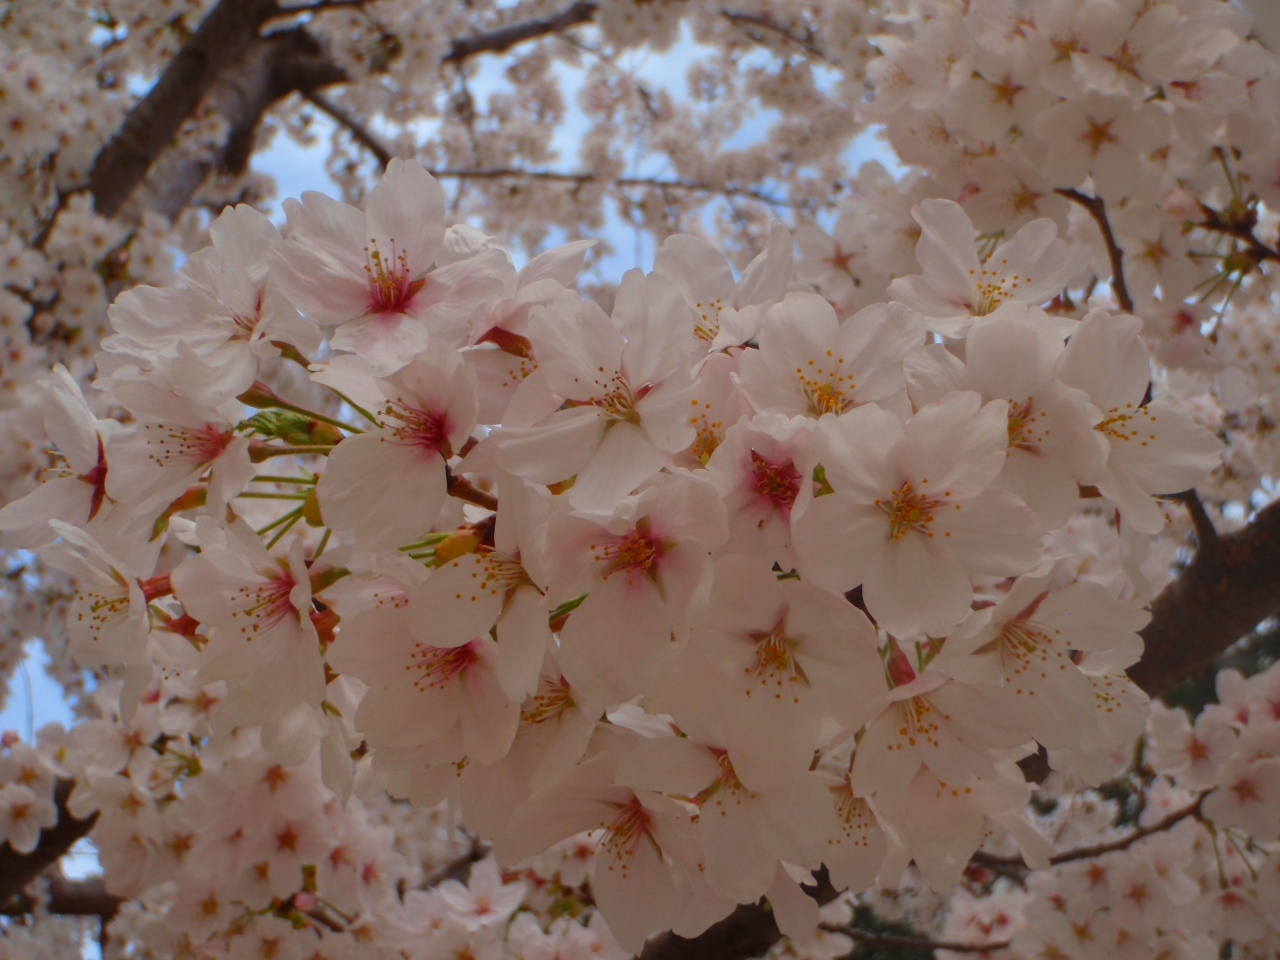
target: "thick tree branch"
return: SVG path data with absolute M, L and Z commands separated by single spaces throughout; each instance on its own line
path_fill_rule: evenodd
M 169 146 L 184 121 L 188 119 L 220 74 L 240 57 L 257 36 L 260 25 L 277 11 L 274 0 L 220 0 L 202 21 L 196 31 L 169 62 L 150 91 L 134 106 L 115 135 L 98 154 L 89 173 L 89 187 L 99 214 L 113 216 L 164 149 Z
M 1120 307 L 1127 313 L 1133 313 L 1134 303 L 1128 291 L 1124 273 L 1123 254 L 1115 239 L 1106 210 L 1105 201 L 1099 197 L 1091 197 L 1075 189 L 1065 189 L 1059 188 L 1054 191 L 1062 196 L 1075 202 L 1084 208 L 1092 215 L 1102 234 L 1107 250 L 1112 269 L 1112 284 Z
M 96 916 L 107 922 L 117 911 L 123 899 L 108 893 L 105 889 L 102 878 L 95 877 L 77 881 L 59 877 L 49 879 L 46 908 L 50 914 L 66 916 Z M 25 893 L 12 898 L 0 908 L 0 915 L 15 916 L 32 913 L 36 908 L 36 899 Z
M 70 780 L 60 779 L 55 783 L 54 798 L 58 819 L 52 828 L 42 831 L 36 848 L 27 854 L 18 853 L 7 842 L 0 846 L 0 905 L 8 904 L 21 894 L 28 884 L 67 853 L 76 841 L 87 835 L 96 821 L 97 813 L 84 820 L 76 819 L 67 808 L 67 803 L 74 785 Z
M 578 172 L 524 169 L 503 167 L 482 169 L 434 169 L 430 171 L 437 179 L 482 180 L 517 179 L 568 183 L 579 185 L 596 182 L 621 187 L 647 187 L 747 197 L 756 201 L 776 206 L 792 206 L 789 201 L 773 197 L 758 190 L 731 185 L 717 185 L 696 181 L 647 177 L 627 177 L 607 178 L 590 171 Z
M 356 121 L 325 97 L 323 106 L 315 100 L 316 90 L 351 80 L 345 70 L 324 52 L 319 42 L 302 25 L 260 37 L 261 25 L 280 14 L 307 12 L 307 8 L 282 9 L 272 0 L 221 0 L 170 63 L 150 92 L 132 109 L 119 130 L 94 161 L 89 184 L 99 213 L 113 216 L 146 178 L 139 204 L 176 218 L 212 171 L 240 175 L 247 167 L 258 125 L 269 108 L 294 92 L 304 93 L 348 129 L 385 164 L 386 149 L 355 132 Z M 579 0 L 556 15 L 510 24 L 453 41 L 442 61 L 455 64 L 477 54 L 503 52 L 520 43 L 552 34 L 595 18 L 596 4 Z M 226 141 L 210 155 L 192 156 L 168 148 L 181 125 L 203 101 L 228 121 L 230 130 Z M 313 13 L 337 4 L 313 4 Z
M 1200 553 L 1220 555 L 1217 531 L 1195 489 L 1193 488 L 1176 496 L 1186 506 L 1196 534 L 1197 549 Z
M 1220 653 L 1280 609 L 1280 503 L 1274 503 L 1261 510 L 1250 525 L 1236 532 L 1213 536 L 1217 549 L 1204 549 L 1205 539 L 1190 565 L 1151 603 L 1152 621 L 1141 631 L 1146 649 L 1141 660 L 1127 670 L 1131 679 L 1153 697 L 1208 668 Z M 1207 539 L 1197 523 L 1198 535 Z

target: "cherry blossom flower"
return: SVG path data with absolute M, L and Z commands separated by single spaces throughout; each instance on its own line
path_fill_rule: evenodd
M 1082 734 L 1093 726 L 1095 691 L 1073 657 L 1077 651 L 1093 653 L 1124 650 L 1123 659 L 1115 664 L 1117 669 L 1137 660 L 1141 653 L 1141 640 L 1137 633 L 1151 617 L 1135 602 L 1115 600 L 1096 584 L 1076 582 L 1054 591 L 1050 576 L 1019 578 L 996 605 L 973 613 L 953 631 L 934 666 L 959 678 L 1000 685 L 1018 699 L 1028 733 L 1045 746 L 1054 750 L 1080 744 Z
M 208 517 L 196 524 L 202 552 L 189 556 L 172 574 L 173 590 L 188 614 L 200 622 L 209 642 L 201 658 L 200 675 L 204 682 L 226 680 L 229 686 L 223 722 L 268 724 L 284 720 L 292 709 L 320 706 L 324 684 L 318 637 L 313 623 L 311 582 L 300 542 L 295 541 L 287 557 L 272 556 L 243 521 L 222 530 Z
M 494 762 L 507 752 L 515 733 L 521 710 L 505 693 L 499 677 L 499 645 L 486 632 L 465 642 L 439 646 L 415 638 L 414 615 L 417 609 L 412 602 L 405 606 L 369 611 L 352 619 L 350 643 L 338 642 L 326 657 L 335 670 L 355 676 L 370 686 L 370 693 L 362 698 L 355 719 L 356 728 L 374 745 L 392 750 L 423 747 L 455 731 L 462 754 L 481 764 Z
M 213 373 L 197 360 L 185 344 L 180 344 L 178 362 L 170 366 L 166 374 L 120 370 L 107 382 L 113 395 L 127 406 L 138 422 L 112 435 L 107 449 L 117 468 L 106 476 L 107 494 L 115 500 L 135 505 L 143 521 L 181 495 L 189 485 L 209 471 L 205 503 L 216 514 L 244 489 L 252 474 L 248 439 L 235 433 L 234 424 L 203 398 L 217 395 L 213 386 L 201 389 L 202 374 Z M 223 394 L 223 404 L 232 398 Z
M 1057 238 L 1057 225 L 1047 218 L 1029 223 L 985 258 L 979 258 L 973 225 L 959 205 L 949 201 L 925 200 L 911 210 L 922 229 L 916 253 L 924 274 L 896 279 L 889 287 L 888 296 L 923 315 L 927 327 L 935 333 L 953 338 L 962 336 L 975 318 L 988 315 L 1010 299 L 1030 305 L 1040 305 L 1058 294 L 1076 268 L 1068 244 Z
M 58 821 L 56 809 L 49 798 L 39 798 L 30 788 L 11 783 L 0 787 L 0 836 L 19 854 L 29 854 L 34 850 L 39 840 L 41 830 L 53 827 Z
M 763 250 L 748 265 L 736 282 L 724 254 L 704 239 L 687 234 L 675 234 L 666 238 L 655 254 L 653 270 L 674 283 L 695 315 L 694 337 L 700 349 L 714 351 L 737 346 L 755 338 L 766 310 L 782 297 L 791 273 L 793 238 L 781 223 L 774 222 Z
M 276 227 L 261 213 L 243 204 L 227 208 L 209 227 L 212 245 L 191 255 L 179 273 L 181 287 L 137 287 L 123 293 L 108 310 L 116 333 L 104 340 L 98 365 L 107 373 L 141 359 L 180 357 L 183 347 L 216 371 L 230 396 L 245 392 L 257 377 L 261 360 L 280 355 L 282 344 L 312 355 L 322 341 L 318 328 L 302 318 L 268 275 L 270 249 L 281 241 Z
M 741 553 L 717 560 L 709 605 L 695 623 L 688 652 L 678 667 L 687 694 L 699 688 L 711 691 L 723 718 L 722 738 L 747 782 L 766 783 L 784 778 L 789 768 L 805 769 L 811 761 L 824 718 L 835 718 L 854 731 L 869 717 L 874 699 L 884 691 L 874 631 L 862 613 L 843 599 L 797 580 L 778 580 L 767 562 Z M 686 713 L 706 716 L 707 707 L 682 697 L 669 704 L 673 717 L 684 726 Z
M 476 390 L 474 373 L 455 352 L 438 351 L 419 356 L 395 372 L 367 385 L 383 397 L 377 405 L 377 428 L 346 437 L 333 450 L 316 488 L 324 521 L 335 530 L 350 534 L 362 548 L 392 547 L 416 541 L 433 526 L 446 497 L 446 461 L 469 437 L 476 421 Z
M 501 291 L 500 271 L 506 262 L 505 255 L 492 249 L 432 270 L 442 256 L 444 239 L 444 200 L 439 184 L 416 161 L 392 160 L 362 212 L 315 192 L 304 193 L 301 203 L 291 200 L 284 204 L 290 227 L 287 240 L 274 248 L 270 271 L 281 288 L 312 322 L 336 329 L 331 336 L 331 347 L 364 357 L 379 377 L 391 374 L 427 348 L 433 336 L 444 345 L 459 346 L 466 341 L 466 323 L 472 310 Z
M 548 533 L 547 554 L 552 600 L 587 594 L 560 632 L 562 669 L 572 685 L 610 704 L 621 703 L 645 691 L 687 634 L 689 605 L 711 578 L 710 552 L 727 538 L 724 506 L 709 481 L 687 474 L 664 474 L 618 506 L 612 516 L 589 520 L 572 516 L 552 517 Z
M 506 474 L 499 482 L 500 511 L 495 524 L 494 544 L 445 562 L 413 596 L 415 604 L 431 611 L 430 617 L 416 622 L 413 627 L 418 638 L 440 648 L 461 644 L 493 630 L 498 643 L 498 668 L 500 680 L 509 698 L 519 703 L 536 691 L 544 656 L 551 639 L 544 593 L 546 584 L 542 563 L 542 524 L 547 513 L 549 496 L 525 481 Z
M 730 427 L 706 464 L 708 473 L 724 501 L 729 517 L 729 539 L 721 549 L 722 553 L 748 553 L 761 555 L 791 570 L 798 564 L 791 546 L 791 520 L 793 509 L 806 503 L 812 490 L 811 476 L 816 462 L 810 419 L 771 414 L 761 414 Z
M 1078 484 L 1093 480 L 1101 466 L 1101 454 L 1091 432 L 1087 395 L 1054 379 L 1056 364 L 1064 349 L 1063 337 L 1046 315 L 1015 301 L 1007 301 L 992 314 L 971 324 L 966 338 L 963 362 L 940 345 L 920 347 L 906 358 L 907 385 L 913 404 L 918 408 L 954 390 L 976 390 L 985 400 L 1002 399 L 1009 403 L 1008 445 L 1005 465 L 994 483 L 1021 498 L 1052 529 L 1062 526 L 1078 508 Z
M 1156 534 L 1164 527 L 1164 517 L 1151 495 L 1162 493 L 1175 493 L 1195 487 L 1216 464 L 1223 446 L 1220 440 L 1165 402 L 1143 403 L 1149 380 L 1148 352 L 1139 335 L 1141 321 L 1129 316 L 1110 317 L 1095 309 L 1082 321 L 1059 361 L 1057 376 L 1063 383 L 1084 391 L 1096 409 L 1091 414 L 1096 442 L 1106 451 L 1103 468 L 1096 482 L 1097 489 L 1116 503 L 1125 521 L 1140 533 Z
M 868 611 L 878 623 L 899 636 L 944 635 L 967 613 L 972 595 L 970 572 L 1004 576 L 1025 572 L 1037 561 L 1042 525 L 1015 496 L 990 485 L 1002 468 L 1007 440 L 1007 406 L 1002 400 L 984 404 L 975 392 L 955 392 L 921 409 L 906 423 L 871 403 L 838 418 L 820 435 L 820 458 L 833 494 L 815 497 L 793 523 L 793 541 L 801 561 L 800 574 L 827 589 L 841 593 L 861 584 Z M 848 549 L 851 543 L 866 544 L 863 550 Z
M 840 324 L 828 302 L 813 294 L 792 294 L 769 310 L 759 335 L 759 351 L 747 351 L 741 359 L 741 376 L 746 392 L 759 410 L 814 417 L 845 413 L 861 403 L 874 402 L 885 408 L 906 412 L 901 362 L 906 353 L 924 339 L 923 325 L 902 306 L 877 304 L 865 308 Z
M 28 548 L 35 548 L 51 542 L 56 535 L 48 523 L 54 518 L 77 526 L 95 521 L 104 506 L 110 503 L 105 489 L 109 470 L 104 441 L 114 429 L 114 422 L 100 420 L 90 411 L 78 384 L 60 364 L 41 385 L 44 394 L 43 415 L 45 430 L 58 449 L 59 460 L 66 466 L 55 468 L 55 474 L 33 492 L 0 508 L 0 530 L 10 543 Z
M 650 933 L 672 926 L 679 907 L 677 885 L 692 866 L 687 857 L 693 839 L 688 815 L 680 805 L 654 792 L 615 785 L 614 776 L 618 760 L 605 751 L 575 767 L 572 772 L 533 796 L 514 816 L 505 836 L 494 845 L 500 860 L 511 862 L 583 830 L 600 830 L 591 882 L 598 906 L 622 949 L 634 952 Z
M 665 464 L 665 454 L 680 452 L 694 440 L 694 431 L 685 418 L 690 389 L 688 348 L 694 319 L 673 284 L 657 274 L 645 275 L 629 270 L 618 290 L 612 321 L 589 302 L 579 301 L 574 312 L 560 317 L 543 310 L 531 322 L 531 338 L 550 391 L 565 401 L 562 408 L 531 427 L 504 428 L 498 435 L 498 463 L 503 469 L 534 482 L 550 484 L 577 477 L 567 496 L 576 509 L 606 513 Z

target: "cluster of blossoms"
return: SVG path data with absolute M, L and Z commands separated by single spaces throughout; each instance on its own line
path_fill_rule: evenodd
M 805 942 L 820 917 L 797 883 L 824 864 L 838 890 L 892 882 L 911 861 L 935 889 L 954 887 L 979 847 L 1015 842 L 1027 864 L 1045 867 L 1052 847 L 1021 814 L 1032 792 L 1015 762 L 1043 745 L 1053 767 L 1097 784 L 1144 726 L 1146 698 L 1122 672 L 1141 655 L 1142 601 L 1077 578 L 1047 537 L 1077 513 L 1082 488 L 1117 514 L 1123 535 L 1137 543 L 1165 525 L 1152 495 L 1191 488 L 1213 470 L 1222 442 L 1149 389 L 1150 365 L 1139 321 L 1095 301 L 1079 321 L 1040 309 L 1072 276 L 1076 254 L 1048 220 L 1034 221 L 984 259 L 964 211 L 949 200 L 918 204 L 920 274 L 894 280 L 890 303 L 867 306 L 841 323 L 826 299 L 791 287 L 792 239 L 782 226 L 739 278 L 705 240 L 677 234 L 660 248 L 652 274 L 627 273 L 608 312 L 572 289 L 587 243 L 552 249 L 517 271 L 503 247 L 468 227 L 444 228 L 442 190 L 417 163 L 395 160 L 361 211 L 314 193 L 289 203 L 286 235 L 246 206 L 224 212 L 173 288 L 137 287 L 117 297 L 94 384 L 129 416 L 99 419 L 63 368 L 42 384 L 44 425 L 66 464 L 60 475 L 0 511 L 0 530 L 76 581 L 67 630 L 79 664 L 124 669 L 119 711 L 131 723 L 154 692 L 157 670 L 192 671 L 197 686 L 226 685 L 208 733 L 232 741 L 250 726 L 273 764 L 315 763 L 338 796 L 390 793 L 429 807 L 448 800 L 509 866 L 584 831 L 597 831 L 591 893 L 619 946 L 630 951 L 659 929 L 693 936 L 740 904 L 768 895 L 782 930 Z M 241 883 L 218 900 L 257 904 Z
M 56 777 L 76 784 L 60 797 L 71 816 L 96 816 L 91 836 L 113 896 L 127 899 L 110 927 L 116 945 L 144 958 L 189 955 L 235 960 L 276 956 L 291 960 L 471 956 L 528 956 L 531 948 L 567 958 L 622 958 L 582 887 L 591 847 L 579 837 L 516 871 L 501 871 L 478 843 L 455 829 L 443 808 L 418 809 L 380 797 L 343 803 L 320 782 L 319 759 L 286 768 L 264 751 L 255 730 L 211 741 L 209 722 L 218 705 L 221 685 L 198 687 L 177 671 L 150 687 L 132 719 L 123 723 L 115 710 L 120 684 L 107 681 L 92 697 L 103 715 L 66 731 L 54 724 L 41 730 L 35 747 L 7 733 L 0 763 L 0 803 L 6 840 L 18 851 L 28 852 L 56 819 L 52 798 Z M 76 955 L 80 947 L 38 911 L 33 924 L 5 928 L 0 947 L 12 955 Z M 38 884 L 34 899 L 55 908 Z
M 1274 243 L 1280 66 L 1237 7 L 1214 0 L 917 0 L 894 6 L 603 0 L 566 11 L 595 19 L 603 48 L 552 37 L 512 59 L 510 91 L 478 108 L 447 40 L 509 19 L 495 8 L 381 0 L 279 16 L 279 36 L 304 36 L 348 82 L 330 115 L 375 114 L 396 158 L 371 192 L 350 148 L 379 141 L 356 124 L 331 158 L 348 204 L 312 192 L 285 203 L 286 226 L 226 197 L 259 198 L 252 175 L 205 184 L 217 217 L 99 216 L 81 186 L 124 105 L 122 76 L 152 72 L 215 4 L 103 3 L 89 35 L 75 9 L 13 5 L 0 55 L 0 348 L 0 545 L 6 553 L 4 675 L 30 635 L 65 648 L 55 667 L 72 690 L 98 679 L 70 733 L 46 728 L 36 749 L 6 735 L 0 765 L 0 841 L 25 854 L 62 815 L 97 816 L 93 832 L 109 893 L 129 900 L 110 928 L 121 955 L 246 960 L 625 957 L 663 929 L 689 937 L 764 896 L 785 935 L 776 956 L 844 957 L 866 909 L 947 943 L 1029 958 L 1272 956 L 1280 939 L 1280 672 L 1219 676 L 1218 703 L 1193 718 L 1151 703 L 1125 672 L 1142 658 L 1146 607 L 1185 557 L 1187 517 L 1167 496 L 1200 487 L 1222 529 L 1264 503 L 1280 461 Z M 235 97 L 214 85 L 134 200 L 174 216 L 227 156 Z M 606 288 L 579 281 L 606 245 L 578 239 L 525 260 L 465 220 L 534 248 L 599 227 L 606 197 L 659 240 L 651 267 Z M 620 51 L 673 45 L 684 25 L 716 54 L 691 67 L 692 107 L 649 87 L 617 63 Z M 548 168 L 564 106 L 555 67 L 592 55 L 582 87 L 584 174 Z M 4 950 L 27 958 L 77 956 L 80 944 L 36 905 L 33 923 L 1 927 Z M 840 154 L 865 122 L 877 122 L 910 171 L 897 180 L 876 162 L 846 178 Z M 726 252 L 680 228 L 696 219 L 719 196 Z M 778 113 L 767 138 L 737 147 L 744 104 Z M 438 140 L 419 143 L 423 102 L 441 108 Z M 842 896 L 822 908 L 801 886 L 828 879 Z M 289 103 L 277 116 L 304 140 L 307 108 Z M 638 154 L 662 158 L 671 178 L 636 173 Z M 1038 788 L 1023 772 L 1039 753 L 1053 772 Z
M 1228 940 L 1240 957 L 1272 956 L 1280 943 L 1280 847 L 1274 842 L 1280 827 L 1280 668 L 1274 667 L 1246 681 L 1233 670 L 1218 674 L 1219 703 L 1209 706 L 1192 723 L 1184 711 L 1156 706 L 1148 721 L 1138 830 L 1151 832 L 1123 850 L 1073 862 L 1029 879 L 1029 895 L 1019 907 L 1025 926 L 1013 936 L 1013 951 L 1022 956 L 1079 957 L 1133 956 L 1214 957 Z M 1095 819 L 1111 812 L 1099 806 Z M 1132 828 L 1114 834 L 1136 836 Z
M 867 66 L 872 94 L 859 116 L 882 125 L 895 153 L 914 169 L 896 182 L 874 161 L 852 178 L 843 212 L 829 233 L 809 223 L 796 232 L 802 258 L 796 271 L 835 304 L 842 317 L 883 297 L 892 279 L 914 272 L 912 205 L 930 197 L 955 199 L 973 221 L 987 250 L 1035 218 L 1049 218 L 1081 247 L 1072 286 L 1085 289 L 1115 276 L 1113 253 L 1123 257 L 1125 290 L 1154 359 L 1166 369 L 1165 388 L 1198 406 L 1196 419 L 1226 437 L 1225 465 L 1209 486 L 1224 500 L 1245 499 L 1279 462 L 1273 432 L 1276 341 L 1272 281 L 1261 267 L 1276 251 L 1251 239 L 1255 228 L 1273 232 L 1280 122 L 1272 92 L 1280 78 L 1264 22 L 1257 37 L 1243 8 L 1214 1 L 1081 4 L 1059 0 L 962 4 L 924 0 L 875 40 L 884 55 Z M 1105 237 L 1089 208 L 1072 200 L 1097 198 L 1110 214 Z

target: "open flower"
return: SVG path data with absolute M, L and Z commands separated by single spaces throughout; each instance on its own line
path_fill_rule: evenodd
M 907 309 L 897 304 L 877 304 L 864 308 L 840 324 L 830 303 L 815 294 L 795 293 L 769 309 L 759 335 L 759 350 L 745 352 L 740 362 L 743 386 L 757 409 L 815 418 L 830 414 L 840 415 L 867 401 L 906 413 L 902 358 L 924 341 L 924 325 Z
M 497 433 L 497 462 L 503 469 L 537 483 L 552 484 L 577 476 L 567 499 L 574 508 L 604 514 L 665 465 L 666 455 L 680 452 L 692 443 L 696 434 L 686 414 L 690 391 L 689 354 L 693 316 L 675 287 L 663 277 L 634 270 L 625 274 L 617 292 L 612 320 L 589 301 L 577 301 L 571 313 L 537 310 L 531 323 L 530 336 L 549 390 L 564 401 L 561 408 L 532 426 L 504 428 Z
M 104 340 L 98 366 L 106 373 L 121 365 L 137 364 L 138 359 L 175 358 L 183 346 L 215 371 L 231 396 L 245 392 L 258 376 L 260 361 L 281 354 L 276 342 L 292 346 L 309 355 L 320 347 L 320 330 L 301 317 L 269 275 L 270 249 L 281 242 L 277 228 L 262 213 L 245 204 L 227 208 L 209 227 L 211 246 L 192 254 L 179 273 L 180 286 L 168 287 L 139 286 L 123 292 L 108 309 L 115 333 Z
M 1008 443 L 1005 465 L 994 483 L 1020 497 L 1052 530 L 1062 526 L 1074 514 L 1079 500 L 1077 484 L 1092 482 L 1103 458 L 1091 433 L 1087 394 L 1055 380 L 1056 364 L 1064 349 L 1062 333 L 1043 311 L 1009 300 L 990 315 L 974 322 L 967 332 L 963 362 L 940 344 L 919 347 L 905 361 L 911 401 L 918 407 L 939 399 L 952 390 L 977 390 L 985 400 L 1000 399 L 1009 402 Z
M 923 315 L 928 329 L 945 337 L 961 337 L 975 318 L 990 314 L 1006 300 L 1016 300 L 1031 305 L 1040 305 L 1059 294 L 1076 267 L 1068 245 L 1057 237 L 1057 225 L 1050 219 L 1033 220 L 984 259 L 979 258 L 972 222 L 957 203 L 941 200 L 924 200 L 911 210 L 922 231 L 915 253 L 924 273 L 896 279 L 889 287 L 887 295 Z
M 724 506 L 709 481 L 687 474 L 662 474 L 635 496 L 625 500 L 611 516 L 591 520 L 570 516 L 553 517 L 548 534 L 548 559 L 553 600 L 588 594 L 561 630 L 561 669 L 572 684 L 610 705 L 622 703 L 649 689 L 687 631 L 689 604 L 711 575 L 710 553 L 727 537 Z
M 802 576 L 830 590 L 842 593 L 861 584 L 869 613 L 885 628 L 898 636 L 945 635 L 968 611 L 972 597 L 969 573 L 1009 576 L 1025 572 L 1038 561 L 1042 523 L 1016 496 L 991 485 L 1004 464 L 1008 422 L 1005 401 L 983 403 L 976 392 L 954 392 L 918 411 L 905 426 L 897 417 L 870 403 L 832 421 L 819 435 L 824 444 L 819 455 L 833 494 L 815 497 L 793 523 L 793 537 Z
M 95 520 L 109 502 L 106 487 L 109 472 L 104 441 L 117 423 L 98 419 L 89 408 L 78 385 L 63 365 L 54 366 L 51 376 L 41 381 L 45 430 L 56 446 L 63 465 L 31 493 L 0 508 L 0 530 L 10 544 L 33 549 L 51 542 L 57 536 L 48 523 L 54 519 L 81 526 Z
M 378 428 L 346 437 L 332 450 L 316 490 L 324 520 L 333 529 L 351 535 L 361 548 L 393 547 L 416 541 L 433 526 L 446 496 L 446 460 L 463 444 L 476 424 L 476 392 L 474 371 L 462 361 L 456 351 L 428 351 L 391 375 L 366 384 L 383 398 L 377 405 Z
M 1166 521 L 1152 495 L 1177 493 L 1197 486 L 1219 462 L 1224 443 L 1164 400 L 1143 403 L 1151 377 L 1148 351 L 1140 336 L 1142 321 L 1132 316 L 1109 316 L 1101 309 L 1092 311 L 1081 322 L 1058 362 L 1057 379 L 1086 393 L 1092 405 L 1090 418 L 1095 441 L 1103 453 L 1103 463 L 1095 483 L 1099 491 L 1116 503 L 1124 521 L 1141 534 L 1158 534 Z
M 466 343 L 470 313 L 484 301 L 500 294 L 506 257 L 500 249 L 482 248 L 475 256 L 432 269 L 442 255 L 444 239 L 444 199 L 438 183 L 419 163 L 395 158 L 369 197 L 363 212 L 314 192 L 304 192 L 301 203 L 289 199 L 284 206 L 290 225 L 288 239 L 275 248 L 271 272 L 284 291 L 312 322 L 336 328 L 329 341 L 334 349 L 352 352 L 368 360 L 377 375 L 389 375 L 426 349 L 433 336 L 454 347 Z
M 780 222 L 774 221 L 765 249 L 751 261 L 736 282 L 724 254 L 706 240 L 689 234 L 677 234 L 667 237 L 655 254 L 654 272 L 670 279 L 678 288 L 697 318 L 694 328 L 695 354 L 738 346 L 755 337 L 766 310 L 782 296 L 792 272 L 793 238 Z

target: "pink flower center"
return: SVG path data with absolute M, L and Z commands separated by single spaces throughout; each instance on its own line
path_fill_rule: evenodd
M 217 459 L 235 436 L 234 430 L 225 430 L 212 423 L 206 423 L 196 427 L 186 427 L 169 424 L 148 424 L 144 426 L 149 447 L 153 447 L 155 451 L 148 454 L 150 460 L 159 468 L 175 465 L 189 468 L 210 463 Z
M 421 447 L 433 453 L 440 452 L 447 457 L 451 455 L 448 439 L 449 427 L 447 415 L 412 407 L 401 400 L 393 400 L 383 409 L 383 414 L 398 444 Z M 395 426 L 390 422 L 399 422 Z
M 558 718 L 566 709 L 574 704 L 572 693 L 567 682 L 562 677 L 553 682 L 544 677 L 540 680 L 538 692 L 524 704 L 521 713 L 521 722 L 533 725 L 540 724 Z
M 390 255 L 384 255 L 378 248 L 376 240 L 370 239 L 370 246 L 365 248 L 368 261 L 364 267 L 368 280 L 371 312 L 402 312 L 425 284 L 425 278 L 411 279 L 411 272 L 406 252 L 396 252 L 394 238 Z
M 239 629 L 248 641 L 264 630 L 268 630 L 297 613 L 290 599 L 291 593 L 296 583 L 290 574 L 282 571 L 270 578 L 256 584 L 239 586 L 231 600 L 240 609 L 232 610 L 232 619 L 244 619 L 244 624 Z
M 600 842 L 600 847 L 614 854 L 617 859 L 625 861 L 634 853 L 641 842 L 646 839 L 658 846 L 652 835 L 652 823 L 650 813 L 633 794 L 626 803 L 616 804 L 619 813 L 609 826 Z
M 781 515 L 788 516 L 800 489 L 802 476 L 795 470 L 793 462 L 775 463 L 767 460 L 753 449 L 751 453 L 752 465 L 751 482 L 756 492 L 771 501 Z
M 408 672 L 417 671 L 421 674 L 413 683 L 414 687 L 422 692 L 443 687 L 451 683 L 480 658 L 473 642 L 456 647 L 446 648 L 434 647 L 421 642 L 415 642 L 410 663 L 403 668 Z

